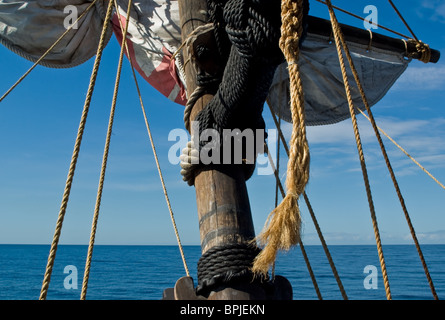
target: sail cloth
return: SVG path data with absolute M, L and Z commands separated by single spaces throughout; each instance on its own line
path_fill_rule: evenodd
M 172 60 L 172 56 L 181 43 L 181 31 L 179 21 L 179 8 L 176 0 L 155 0 L 147 1 L 141 0 L 139 1 L 133 1 L 134 5 L 130 13 L 130 19 L 128 29 L 127 42 L 131 59 L 135 68 L 142 76 L 147 81 L 160 92 L 165 96 L 174 102 L 185 105 L 187 100 L 186 98 L 185 81 L 181 71 L 181 57 L 179 56 L 176 60 Z M 119 11 L 118 9 L 119 18 L 116 14 L 113 17 L 113 28 L 119 43 L 122 43 L 122 34 L 118 19 L 120 18 L 124 27 L 125 25 L 128 0 L 118 0 Z
M 181 39 L 181 33 L 179 25 L 179 8 L 176 0 L 134 0 L 129 25 L 129 31 L 127 36 L 130 54 L 136 70 L 155 88 L 171 100 L 185 106 L 186 102 L 185 86 L 177 66 L 171 59 L 172 55 L 180 45 Z M 0 42 L 15 53 L 33 62 L 39 59 L 56 40 L 66 31 L 67 23 L 73 22 L 74 10 L 80 16 L 93 0 L 0 0 Z M 96 52 L 105 14 L 104 0 L 98 0 L 95 5 L 64 38 L 40 64 L 53 68 L 66 68 L 78 66 L 94 56 Z M 112 26 L 107 36 L 107 42 L 114 31 L 116 37 L 121 44 L 122 35 L 119 23 L 119 17 L 125 26 L 128 0 L 118 0 L 119 11 L 113 15 Z
M 300 51 L 300 71 L 305 98 L 305 104 L 306 126 L 333 124 L 349 118 L 350 114 L 336 47 L 329 37 L 308 33 Z M 376 104 L 388 91 L 406 69 L 411 59 L 405 58 L 403 52 L 395 52 L 367 46 L 348 41 L 348 47 L 366 95 L 370 106 Z M 278 67 L 269 93 L 268 101 L 274 112 L 287 122 L 291 122 L 291 112 L 289 106 L 289 74 L 285 63 Z M 351 85 L 351 93 L 355 107 L 365 110 L 359 90 L 355 84 L 351 69 L 347 67 L 347 72 Z
M 130 55 L 135 68 L 147 82 L 171 100 L 182 105 L 186 104 L 185 83 L 181 67 L 181 58 L 172 61 L 171 56 L 181 44 L 181 33 L 177 0 L 133 0 L 133 7 L 131 11 L 127 38 Z M 36 61 L 58 38 L 65 30 L 64 22 L 69 13 L 65 9 L 67 5 L 75 6 L 80 14 L 91 4 L 92 0 L 0 0 L 0 42 L 14 52 L 31 61 Z M 306 120 L 307 125 L 333 124 L 350 117 L 335 45 L 327 37 L 309 33 L 300 52 L 300 63 L 305 98 Z M 378 102 L 386 93 L 406 68 L 410 60 L 405 59 L 403 54 L 379 49 L 348 42 L 353 59 L 371 106 Z M 99 0 L 94 7 L 53 51 L 49 56 L 42 61 L 42 65 L 55 68 L 76 66 L 90 59 L 95 53 L 105 13 L 103 0 Z M 268 100 L 274 112 L 286 121 L 291 121 L 289 105 L 289 77 L 285 63 L 277 69 L 269 94 Z M 117 39 L 121 44 L 122 36 L 118 19 L 125 25 L 128 0 L 118 0 L 118 9 L 112 20 L 112 28 Z M 353 98 L 357 107 L 363 107 L 358 90 L 353 86 Z
M 56 0 L 0 0 L 0 42 L 9 49 L 19 55 L 33 62 L 38 60 L 66 30 L 67 26 L 73 22 L 70 15 L 74 7 L 79 16 L 89 7 L 92 1 L 76 0 L 78 1 Z M 70 31 L 41 63 L 43 66 L 54 68 L 67 68 L 77 66 L 85 62 L 95 55 L 101 33 L 105 11 L 103 0 L 98 0 L 94 6 L 77 25 L 77 28 Z M 107 37 L 107 41 L 111 38 L 112 32 L 110 27 Z

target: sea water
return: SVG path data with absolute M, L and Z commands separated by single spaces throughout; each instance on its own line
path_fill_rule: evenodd
M 97 245 L 94 249 L 87 295 L 88 300 L 161 300 L 164 289 L 174 287 L 176 281 L 186 274 L 179 250 L 177 246 L 115 246 Z M 0 300 L 38 300 L 50 247 L 49 245 L 0 245 Z M 382 300 L 386 299 L 382 273 L 376 247 L 371 245 L 351 245 L 349 246 L 330 246 L 329 249 L 342 284 L 349 300 Z M 383 249 L 392 298 L 399 300 L 417 300 L 434 299 L 415 246 L 409 245 L 386 245 Z M 59 245 L 47 297 L 50 300 L 79 300 L 87 252 L 87 245 Z M 292 283 L 294 300 L 314 300 L 319 299 L 300 248 L 299 247 L 279 256 L 275 268 L 275 274 L 285 276 Z M 322 246 L 304 246 L 322 299 L 328 300 L 339 300 L 343 298 Z M 439 299 L 445 298 L 445 245 L 423 245 L 422 250 Z M 196 285 L 196 266 L 201 253 L 199 246 L 185 246 L 184 251 L 187 265 Z

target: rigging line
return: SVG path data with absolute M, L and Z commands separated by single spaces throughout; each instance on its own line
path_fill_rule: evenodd
M 436 178 L 424 167 L 414 158 L 401 146 L 392 138 L 381 128 L 377 125 L 378 130 L 384 135 L 396 146 L 408 157 L 421 169 L 429 176 L 441 187 L 445 190 L 445 185 L 444 185 Z M 371 122 L 371 119 L 359 108 L 357 108 L 367 120 Z
M 105 144 L 98 188 L 94 213 L 87 256 L 81 292 L 80 300 L 85 300 L 86 296 L 90 272 L 91 268 L 91 264 L 98 221 L 105 177 L 106 170 L 108 159 L 110 143 L 111 138 L 116 106 L 117 98 L 119 87 L 122 68 L 124 52 L 124 46 L 122 46 L 120 53 L 113 95 Z M 123 42 L 125 44 L 129 18 L 127 21 L 124 32 Z M 128 17 L 131 6 L 132 0 L 129 0 L 127 15 Z
M 416 43 L 416 48 L 420 56 L 419 60 L 425 63 L 426 63 L 430 62 L 431 56 L 431 51 L 430 46 L 426 44 L 419 40 L 400 12 L 392 1 L 393 0 L 388 0 L 391 5 L 399 17 L 405 25 L 412 35 Z M 405 42 L 405 46 L 408 44 L 404 41 Z M 409 41 L 413 39 L 408 39 L 408 41 Z
M 386 163 L 397 194 L 400 202 L 412 237 L 414 242 L 426 276 L 433 296 L 435 300 L 439 300 L 431 277 L 425 260 L 417 238 L 416 233 L 412 224 L 411 219 L 406 207 L 405 202 L 401 193 L 399 186 L 385 150 L 380 136 L 377 131 L 376 131 L 376 135 L 380 145 Z M 376 130 L 380 130 L 386 136 L 397 145 L 384 131 L 377 127 L 371 113 L 369 118 L 363 111 L 359 109 L 362 114 L 370 121 L 375 131 Z M 417 163 L 411 156 L 402 149 L 410 158 Z M 429 174 L 422 166 L 421 168 Z M 440 184 L 440 182 L 436 181 L 437 182 Z M 367 111 L 370 112 L 370 110 Z
M 379 127 L 377 127 L 380 131 L 383 134 L 396 146 L 409 158 L 421 169 L 429 176 L 440 186 L 445 190 L 445 186 L 435 177 L 424 167 L 414 158 L 401 146 L 382 129 Z M 308 64 L 314 72 L 317 72 L 319 76 L 323 77 L 324 79 L 328 81 L 332 81 L 332 80 L 328 78 L 316 68 L 313 65 L 310 61 L 310 60 L 303 56 L 303 57 Z M 356 109 L 362 113 L 369 121 L 371 121 L 365 113 L 360 108 L 356 107 Z M 342 93 L 337 87 L 336 87 L 334 87 L 337 92 L 346 98 L 344 90 Z
M 407 209 L 396 178 L 390 162 L 387 153 L 371 110 L 365 93 L 356 69 L 346 43 L 337 22 L 337 29 L 338 37 L 341 42 L 356 83 L 361 95 L 365 107 L 369 115 L 369 119 L 371 123 L 378 141 L 389 172 L 392 180 L 408 225 L 422 264 L 431 290 L 434 298 L 438 301 L 438 297 L 426 263 L 421 249 L 414 229 Z M 353 104 L 350 112 L 354 113 Z M 383 258 L 383 252 L 382 254 L 382 260 Z
M 304 198 L 312 219 L 318 235 L 333 273 L 340 291 L 344 299 L 347 300 L 348 298 L 340 278 L 325 240 L 317 219 L 313 210 L 312 206 L 305 191 L 303 194 Z M 271 110 L 272 117 L 278 130 L 283 146 L 288 154 L 289 150 L 285 139 L 281 129 L 275 115 L 272 110 L 269 101 L 268 104 L 270 112 Z M 277 184 L 278 184 L 282 193 L 284 191 L 279 178 L 278 174 L 275 174 L 277 180 Z M 269 156 L 270 163 L 271 161 L 272 170 L 274 170 L 273 161 Z
M 307 267 L 309 273 L 317 295 L 319 300 L 323 299 L 317 282 L 312 268 L 308 257 L 301 238 L 300 236 L 299 240 L 300 248 Z M 278 175 L 274 162 L 270 154 L 268 146 L 266 142 L 264 144 L 265 152 L 266 152 L 276 179 L 277 185 L 280 191 L 283 198 L 287 195 L 286 194 Z
M 347 58 L 356 83 L 369 116 L 368 120 L 371 122 L 373 128 L 388 169 L 401 205 L 403 211 L 411 233 L 411 235 L 414 241 L 428 281 L 433 295 L 436 300 L 438 300 L 436 292 L 425 261 L 414 229 L 399 186 L 390 162 L 384 145 L 374 118 L 361 82 L 346 43 L 340 31 L 336 31 L 339 33 L 339 40 L 340 40 Z M 351 112 L 355 114 L 354 109 L 351 108 Z
M 281 139 L 277 139 L 277 153 L 276 151 L 277 163 L 276 168 L 277 174 L 279 177 L 280 167 L 280 161 Z M 279 112 L 278 113 L 278 123 L 277 128 L 282 126 L 281 125 L 281 108 L 283 97 L 282 95 L 278 95 Z M 279 206 L 278 205 L 278 181 L 276 182 L 275 199 L 275 207 Z M 283 70 L 280 66 L 279 71 L 279 75 L 280 79 L 282 78 L 283 74 Z
M 414 158 L 401 146 L 382 129 L 379 127 L 377 127 L 382 134 L 383 134 L 396 146 L 409 158 L 421 169 L 429 176 L 440 186 L 445 190 L 445 186 L 424 167 Z M 313 70 L 313 71 L 317 72 L 319 76 L 323 77 L 324 79 L 328 81 L 332 81 L 323 74 L 316 68 L 313 65 L 310 61 L 310 60 L 303 56 L 303 57 L 308 64 Z M 365 113 L 360 108 L 356 107 L 356 109 L 362 113 L 369 121 L 371 121 Z M 340 92 L 338 88 L 334 87 L 337 92 L 346 98 L 345 93 L 344 91 Z
M 89 11 L 95 4 L 98 0 L 94 0 L 77 19 L 74 23 L 69 26 L 66 30 L 40 58 L 16 81 L 16 83 L 11 86 L 3 95 L 0 99 L 0 103 L 20 84 L 37 65 L 47 56 L 64 37 L 72 30 L 73 26 L 75 26 Z
M 420 42 L 416 36 L 413 31 L 408 24 L 400 12 L 395 5 L 392 0 L 388 0 L 391 5 L 399 17 L 405 25 L 412 35 L 414 39 L 418 42 Z
M 105 41 L 113 6 L 110 0 L 108 7 L 99 43 L 87 93 L 81 118 L 76 139 L 71 161 L 67 179 L 63 196 L 55 231 L 49 255 L 39 300 L 45 300 L 46 298 L 48 289 L 54 264 L 58 244 L 69 198 L 72 184 L 81 144 L 87 118 L 92 96 L 94 89 L 100 63 L 105 45 Z
M 277 163 L 276 168 L 277 174 L 279 177 L 280 165 L 280 158 L 281 140 L 279 139 L 277 139 L 277 153 L 276 151 Z M 275 198 L 275 208 L 278 204 L 278 183 L 276 183 Z M 280 125 L 281 121 L 281 120 L 280 116 L 278 121 L 279 121 L 278 125 Z
M 376 23 L 372 21 L 367 19 L 348 11 L 336 6 L 332 5 L 333 8 L 344 13 L 349 15 L 360 20 L 367 22 L 373 25 L 385 30 L 402 37 L 407 39 L 411 38 L 408 36 L 393 30 L 389 28 Z M 328 4 L 325 1 L 321 0 L 316 0 L 316 1 L 326 5 Z
M 343 44 L 344 51 L 348 52 L 348 48 L 342 38 L 341 40 L 342 35 L 339 24 L 337 20 L 330 0 L 327 0 L 327 4 L 329 12 L 336 45 L 340 64 L 344 83 L 353 126 L 354 133 L 355 137 L 364 181 L 368 200 L 375 237 L 382 273 L 387 300 L 392 300 L 385 261 L 383 253 L 380 235 L 370 186 L 361 140 L 351 94 L 351 89 L 346 71 L 346 68 L 341 45 Z
M 157 153 L 151 131 L 149 124 L 148 119 L 143 101 L 142 96 L 132 60 L 129 51 L 128 47 L 125 42 L 125 47 L 132 71 L 142 111 L 149 138 L 156 164 L 162 187 L 172 223 L 183 263 L 186 274 L 189 278 L 190 274 L 189 269 L 187 265 L 186 259 L 179 233 L 175 220 L 174 214 L 171 205 L 167 190 L 158 158 Z M 118 19 L 121 28 L 122 30 L 122 24 L 121 19 Z M 115 4 L 117 6 L 116 0 L 114 0 Z

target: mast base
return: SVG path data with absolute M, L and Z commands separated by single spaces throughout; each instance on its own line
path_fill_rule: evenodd
M 221 286 L 216 288 L 206 297 L 196 294 L 196 291 L 192 277 L 181 277 L 176 283 L 174 288 L 168 288 L 164 290 L 162 300 L 292 300 L 293 296 L 293 291 L 290 283 L 284 276 L 275 276 L 274 281 L 270 281 L 271 289 L 268 287 L 267 291 L 261 286 L 257 284 L 248 284 L 242 283 L 238 285 L 233 283 L 229 286 Z

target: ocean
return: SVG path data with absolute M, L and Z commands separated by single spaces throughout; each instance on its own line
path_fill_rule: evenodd
M 164 289 L 174 287 L 176 280 L 186 275 L 178 247 L 174 246 L 120 246 L 96 245 L 94 251 L 87 296 L 87 300 L 161 300 Z M 49 245 L 0 245 L 0 300 L 38 300 L 49 253 Z M 376 247 L 371 245 L 334 246 L 329 247 L 333 259 L 349 300 L 386 300 L 385 291 Z M 415 247 L 411 245 L 387 245 L 383 247 L 391 292 L 393 300 L 432 300 L 433 297 Z M 78 300 L 80 295 L 87 251 L 87 245 L 59 245 L 47 297 L 48 300 Z M 318 300 L 317 296 L 299 247 L 280 255 L 276 264 L 275 273 L 285 277 L 292 283 L 294 300 Z M 305 246 L 323 300 L 339 300 L 343 299 L 324 252 L 322 246 Z M 423 245 L 422 250 L 439 299 L 445 299 L 445 245 Z M 201 254 L 199 246 L 183 246 L 188 267 L 196 285 L 196 265 Z

